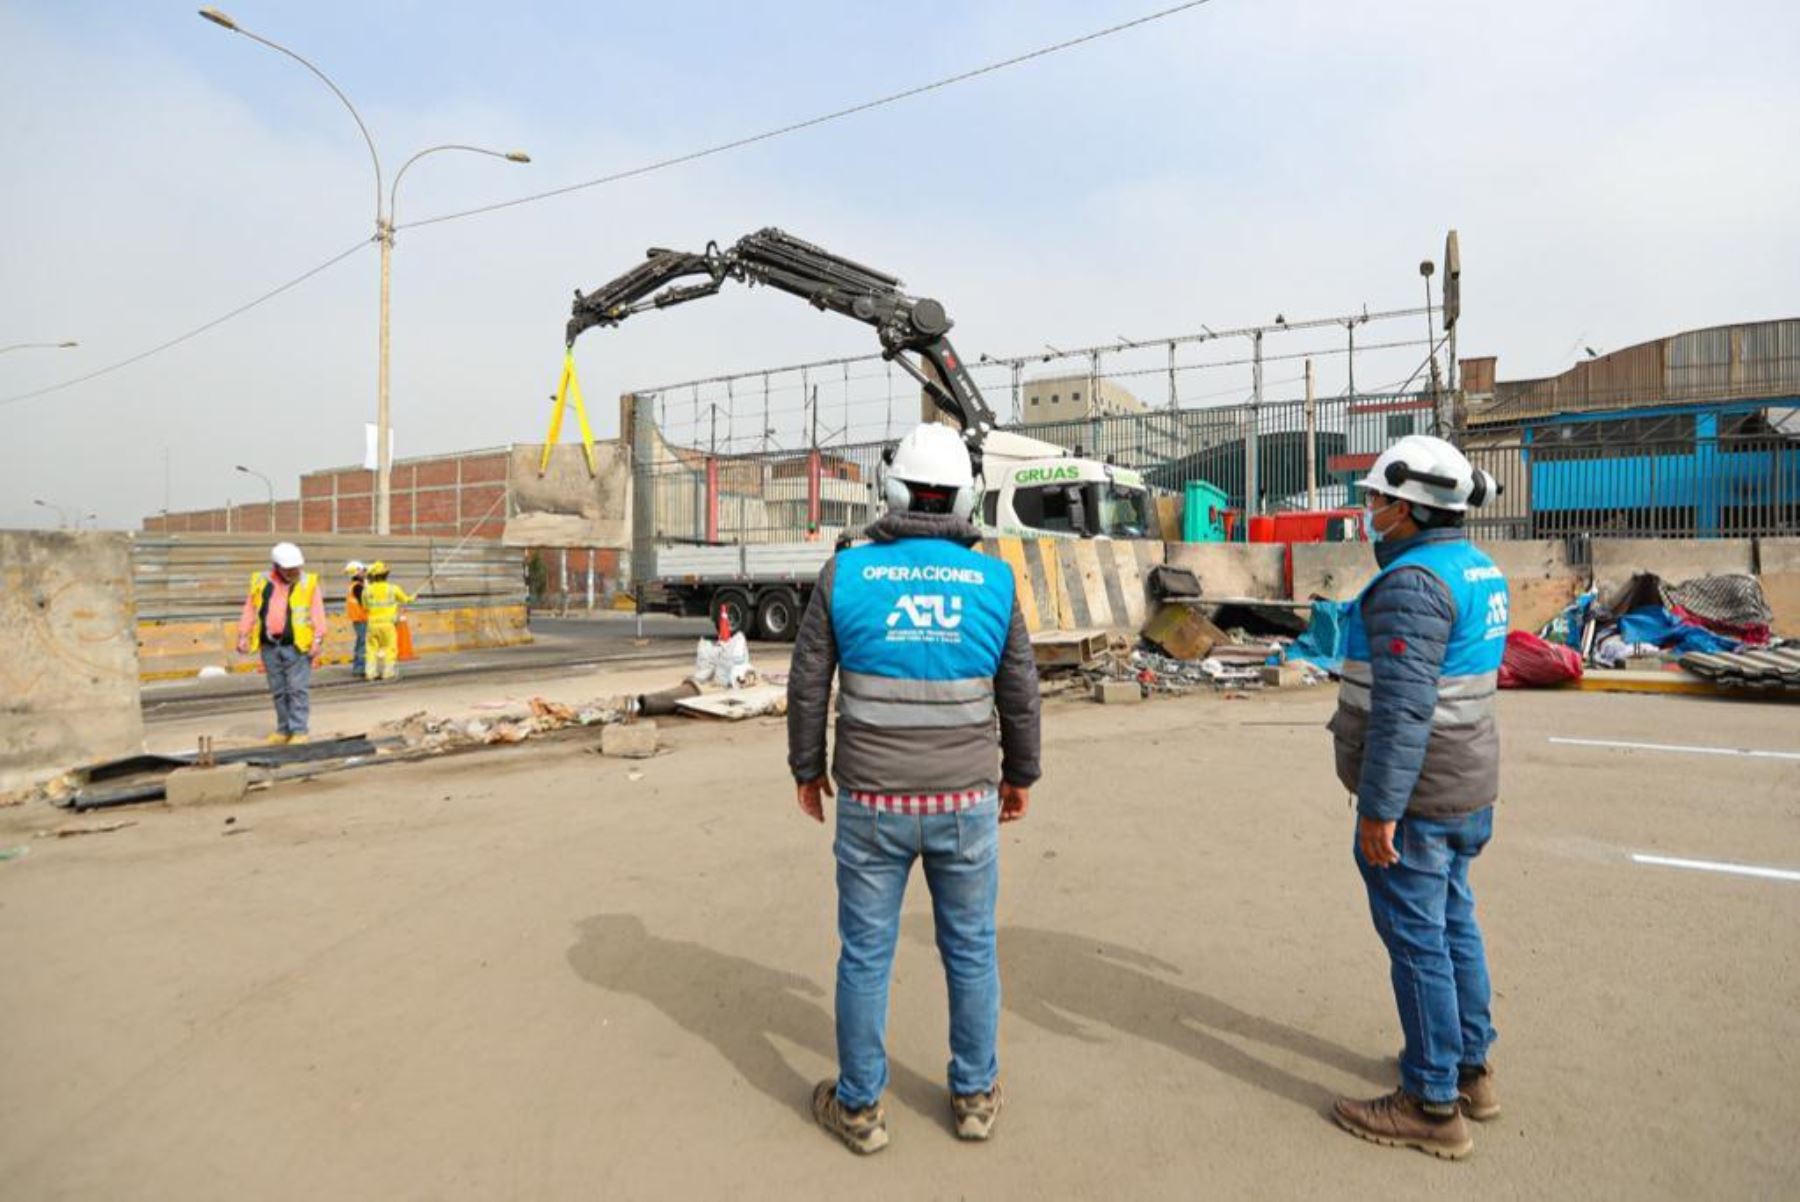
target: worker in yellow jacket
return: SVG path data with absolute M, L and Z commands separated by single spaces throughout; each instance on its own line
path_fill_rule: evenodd
M 376 561 L 368 566 L 368 581 L 363 588 L 363 603 L 368 621 L 366 676 L 367 680 L 396 679 L 399 647 L 397 625 L 402 605 L 410 604 L 415 598 L 388 580 L 389 570 L 384 561 Z

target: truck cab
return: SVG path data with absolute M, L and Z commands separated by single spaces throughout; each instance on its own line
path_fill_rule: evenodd
M 1140 472 L 1077 455 L 1055 444 L 1009 432 L 991 434 L 983 450 L 985 489 L 977 518 L 985 533 L 1005 536 L 1079 538 L 1145 538 L 1155 528 L 1150 493 Z

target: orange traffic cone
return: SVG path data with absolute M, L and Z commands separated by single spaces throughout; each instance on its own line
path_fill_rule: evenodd
M 410 623 L 404 618 L 400 618 L 396 624 L 397 659 L 401 662 L 410 662 L 417 658 L 410 629 Z
M 722 645 L 731 638 L 732 633 L 728 617 L 728 608 L 722 604 L 719 610 L 718 619 L 717 642 Z

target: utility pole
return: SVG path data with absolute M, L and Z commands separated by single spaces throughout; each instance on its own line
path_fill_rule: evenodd
M 1249 516 L 1260 512 L 1259 464 L 1258 460 L 1260 415 L 1263 396 L 1263 330 L 1259 328 L 1252 332 L 1253 348 L 1253 393 L 1245 439 L 1245 507 L 1246 523 Z
M 1304 435 L 1305 481 L 1308 510 L 1318 509 L 1316 442 L 1316 405 L 1313 361 L 1309 358 L 1305 360 Z

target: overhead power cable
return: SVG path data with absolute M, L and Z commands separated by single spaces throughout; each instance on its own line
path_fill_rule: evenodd
M 371 243 L 365 238 L 298 276 L 229 311 L 175 337 L 117 362 L 58 383 L 0 399 L 0 405 L 10 405 L 51 394 L 102 377 L 184 343 L 285 293 L 336 265 Z
M 1187 1 L 1073 38 L 837 110 L 705 148 L 608 174 L 597 178 L 507 200 L 402 223 L 396 228 L 414 228 L 490 213 L 634 178 L 796 133 L 926 94 L 1130 30 L 1208 4 L 1210 0 Z

